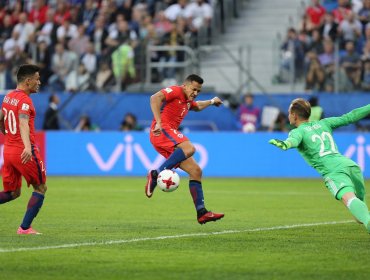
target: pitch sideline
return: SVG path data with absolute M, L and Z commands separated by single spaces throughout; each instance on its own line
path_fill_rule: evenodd
M 294 228 L 319 226 L 326 225 L 332 225 L 350 223 L 355 221 L 352 220 L 348 220 L 344 221 L 338 221 L 315 223 L 299 224 L 260 228 L 241 230 L 228 230 L 216 232 L 200 233 L 194 233 L 175 235 L 152 237 L 137 238 L 120 240 L 116 240 L 96 242 L 77 243 L 65 244 L 50 246 L 31 247 L 15 248 L 4 249 L 0 248 L 0 253 L 8 253 L 30 251 L 32 251 L 58 249 L 73 248 L 77 247 L 98 246 L 139 242 L 148 241 L 152 241 L 170 239 L 183 238 L 201 236 L 207 236 L 218 235 L 231 234 L 253 232 L 268 231 L 290 229 Z

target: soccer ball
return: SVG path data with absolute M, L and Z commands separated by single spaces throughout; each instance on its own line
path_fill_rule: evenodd
M 243 132 L 248 133 L 252 133 L 256 131 L 256 128 L 254 124 L 252 123 L 246 123 L 242 128 Z
M 172 170 L 166 169 L 162 171 L 161 171 L 158 176 L 157 179 L 157 184 L 162 191 L 166 192 L 170 192 L 175 191 L 178 187 L 180 182 L 180 178 L 178 174 L 174 171 Z

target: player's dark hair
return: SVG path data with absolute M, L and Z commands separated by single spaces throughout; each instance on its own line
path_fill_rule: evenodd
M 296 98 L 298 99 L 294 99 L 291 104 L 291 112 L 295 113 L 301 118 L 306 120 L 307 118 L 308 120 L 311 114 L 311 107 L 310 103 L 306 100 L 301 98 Z
M 20 66 L 16 74 L 18 84 L 24 81 L 25 79 L 30 77 L 34 75 L 35 73 L 40 71 L 40 67 L 36 66 L 38 65 L 26 64 L 24 64 Z
M 204 80 L 199 76 L 195 74 L 192 74 L 188 76 L 185 80 L 185 82 L 190 82 L 190 83 L 194 81 L 200 84 L 203 84 Z

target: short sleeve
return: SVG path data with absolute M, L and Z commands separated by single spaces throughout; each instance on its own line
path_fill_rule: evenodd
M 18 105 L 18 114 L 24 114 L 29 115 L 31 114 L 32 104 L 31 100 L 27 98 L 27 99 L 25 98 L 21 100 L 20 101 Z
M 170 101 L 174 99 L 178 98 L 178 96 L 176 88 L 172 87 L 168 87 L 161 90 L 161 91 L 165 96 L 166 101 Z
M 198 107 L 197 102 L 193 100 L 194 101 L 191 101 L 190 109 L 197 108 Z

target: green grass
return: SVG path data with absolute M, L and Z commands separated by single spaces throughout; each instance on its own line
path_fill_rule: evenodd
M 219 222 L 197 225 L 194 208 L 185 179 L 179 189 L 172 193 L 164 193 L 157 190 L 150 200 L 144 196 L 144 178 L 81 178 L 49 177 L 48 182 L 49 189 L 43 208 L 32 226 L 44 234 L 39 236 L 17 236 L 15 232 L 21 221 L 31 191 L 24 186 L 22 196 L 17 200 L 0 206 L 0 279 L 197 279 L 369 279 L 370 239 L 363 226 L 353 222 L 304 226 L 283 229 L 278 227 L 284 226 L 352 220 L 351 216 L 341 203 L 335 201 L 320 180 L 250 179 L 236 179 L 206 178 L 203 183 L 207 208 L 212 210 L 225 212 L 225 218 Z M 86 245 L 66 248 L 3 252 L 5 249 L 36 248 L 82 243 Z M 166 239 L 154 239 L 162 236 L 174 236 Z M 120 241 L 115 244 L 104 244 L 109 241 Z M 177 237 L 186 234 L 190 236 Z

